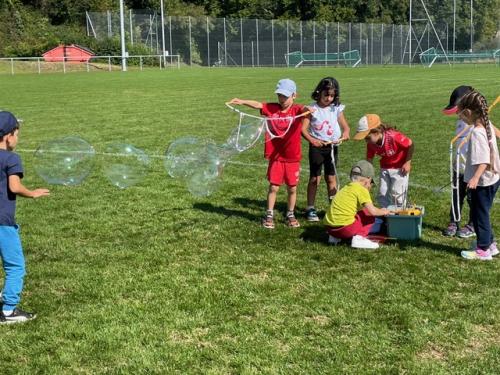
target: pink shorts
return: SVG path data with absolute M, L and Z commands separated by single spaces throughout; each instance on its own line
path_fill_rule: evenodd
M 293 187 L 297 185 L 299 181 L 300 171 L 300 162 L 287 162 L 272 160 L 270 160 L 267 172 L 267 177 L 270 184 L 280 186 L 284 184 L 290 187 Z

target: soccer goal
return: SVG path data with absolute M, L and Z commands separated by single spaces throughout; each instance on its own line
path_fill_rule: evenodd
M 347 67 L 357 67 L 361 62 L 360 52 L 357 50 L 337 53 L 305 53 L 297 51 L 285 54 L 285 58 L 288 66 L 298 67 L 312 64 L 316 65 L 320 64 L 331 65 L 331 64 L 338 65 L 343 65 Z
M 458 53 L 450 53 L 446 54 L 433 47 L 422 52 L 419 56 L 422 64 L 427 67 L 431 67 L 436 62 L 445 62 L 443 61 L 454 63 L 489 63 L 493 62 L 498 65 L 500 64 L 500 50 L 482 51 L 472 53 L 468 52 Z

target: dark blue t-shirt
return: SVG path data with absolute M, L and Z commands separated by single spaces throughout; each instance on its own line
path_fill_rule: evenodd
M 23 176 L 23 169 L 20 157 L 15 153 L 5 150 L 0 149 L 0 225 L 13 226 L 16 224 L 15 219 L 16 199 L 16 195 L 10 191 L 8 181 L 10 175 L 19 175 L 21 179 Z

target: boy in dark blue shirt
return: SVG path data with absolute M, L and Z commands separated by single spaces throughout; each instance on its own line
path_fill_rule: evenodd
M 23 311 L 17 307 L 20 300 L 25 272 L 25 262 L 17 225 L 15 221 L 16 195 L 33 198 L 49 195 L 49 191 L 45 189 L 28 190 L 21 182 L 23 175 L 23 170 L 20 157 L 13 151 L 18 143 L 19 123 L 12 113 L 0 110 L 0 255 L 5 275 L 4 287 L 2 293 L 2 308 L 0 312 L 0 324 L 4 324 L 22 322 L 35 318 L 34 314 Z

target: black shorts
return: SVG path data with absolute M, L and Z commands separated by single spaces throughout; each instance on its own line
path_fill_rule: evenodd
M 310 144 L 309 147 L 309 159 L 310 177 L 314 177 L 321 176 L 322 168 L 324 164 L 324 172 L 325 176 L 335 176 L 336 168 L 338 165 L 338 146 L 333 146 L 333 150 L 335 162 L 335 167 L 333 166 L 331 154 L 332 149 L 331 145 L 320 147 L 316 147 Z

